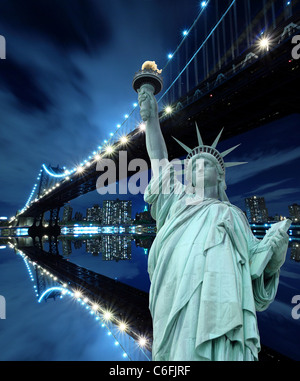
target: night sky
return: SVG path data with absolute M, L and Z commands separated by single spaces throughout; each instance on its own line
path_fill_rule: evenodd
M 30 193 L 42 164 L 60 165 L 69 168 L 76 166 L 101 144 L 132 109 L 138 98 L 131 85 L 134 74 L 146 60 L 155 60 L 161 69 L 166 63 L 168 53 L 173 51 L 180 42 L 183 30 L 190 27 L 200 10 L 200 2 L 195 0 L 85 0 L 25 0 L 0 0 L 0 34 L 6 38 L 6 60 L 0 60 L 0 159 L 1 165 L 0 216 L 10 217 L 23 207 Z M 288 217 L 288 205 L 300 202 L 300 180 L 299 176 L 300 158 L 300 114 L 293 114 L 220 143 L 217 147 L 222 151 L 240 143 L 240 147 L 227 157 L 227 161 L 247 161 L 247 165 L 227 169 L 227 194 L 231 202 L 244 210 L 244 198 L 254 195 L 264 196 L 270 215 L 280 214 Z M 51 342 L 51 334 L 43 332 L 47 345 L 51 345 L 52 353 L 39 354 L 39 359 L 98 359 L 93 350 L 103 338 L 94 336 L 92 330 L 86 338 L 86 352 L 67 355 L 68 344 L 57 348 L 55 341 Z M 24 300 L 14 287 L 14 280 L 19 280 L 18 288 L 25 283 L 26 274 L 22 265 L 18 263 L 13 278 L 1 276 L 5 289 L 16 303 L 10 313 L 17 320 L 17 312 L 31 297 L 29 288 L 24 287 Z M 71 202 L 75 210 L 83 211 L 95 203 L 101 204 L 106 197 L 101 197 L 96 191 Z M 26 335 L 26 325 L 20 328 L 20 354 L 13 345 L 2 359 L 23 359 L 24 348 L 31 337 Z M 133 200 L 133 215 L 143 208 L 143 195 L 121 197 Z M 5 253 L 0 261 L 3 275 L 7 273 L 11 257 Z M 38 306 L 41 318 L 50 322 L 49 309 Z M 69 333 L 71 337 L 82 320 L 75 320 Z M 9 341 L 10 334 L 7 330 L 2 338 L 5 343 Z M 16 322 L 8 319 L 6 323 L 12 330 Z M 62 306 L 58 305 L 52 315 L 61 313 Z M 81 345 L 82 335 L 71 342 Z M 35 312 L 30 310 L 28 320 Z M 31 352 L 29 358 L 34 359 L 35 354 Z
M 133 76 L 145 60 L 155 60 L 161 69 L 166 63 L 168 53 L 173 51 L 182 39 L 182 31 L 191 26 L 200 9 L 199 1 L 166 0 L 162 1 L 148 0 L 79 1 L 33 0 L 0 1 L 0 32 L 6 39 L 6 60 L 0 61 L 1 181 L 0 214 L 10 217 L 23 207 L 28 198 L 42 164 L 60 165 L 69 169 L 77 165 L 101 144 L 132 109 L 137 97 L 131 86 Z M 247 161 L 249 165 L 228 170 L 227 179 L 228 195 L 233 203 L 244 209 L 244 197 L 255 194 L 265 196 L 269 213 L 288 215 L 287 204 L 299 201 L 299 179 L 294 170 L 300 165 L 299 134 L 299 113 L 237 137 L 219 146 L 230 147 L 236 143 L 242 143 L 241 147 L 230 155 L 230 160 Z M 74 206 L 79 208 L 102 202 L 101 197 L 95 192 L 74 202 Z M 142 202 L 142 197 L 135 198 Z

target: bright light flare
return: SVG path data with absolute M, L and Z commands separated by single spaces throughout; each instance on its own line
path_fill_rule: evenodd
M 127 144 L 129 141 L 128 137 L 127 136 L 123 136 L 120 138 L 120 142 L 123 144 Z
M 166 114 L 171 114 L 173 111 L 172 107 L 170 106 L 166 106 L 165 111 Z
M 268 37 L 264 37 L 260 39 L 259 42 L 259 46 L 261 50 L 267 50 L 268 52 L 270 44 L 270 39 Z
M 145 131 L 146 129 L 146 124 L 142 122 L 142 123 L 139 124 L 139 128 L 141 131 Z
M 122 332 L 126 331 L 128 327 L 126 323 L 122 322 L 121 322 L 118 327 L 121 332 Z
M 111 146 L 107 146 L 106 149 L 106 153 L 108 154 L 112 154 L 114 152 L 114 148 Z
M 82 166 L 78 166 L 76 170 L 78 174 L 79 173 L 81 173 L 85 170 L 84 169 Z
M 113 316 L 111 312 L 107 311 L 105 311 L 103 315 L 103 318 L 108 321 L 112 319 Z
M 145 346 L 147 342 L 146 338 L 142 337 L 140 337 L 138 341 L 138 343 L 140 347 L 144 347 Z

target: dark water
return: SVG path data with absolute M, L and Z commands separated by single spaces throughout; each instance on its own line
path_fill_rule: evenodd
M 101 360 L 126 361 L 130 359 L 149 360 L 123 337 L 117 337 L 104 327 L 86 309 L 72 298 L 66 296 L 62 298 L 54 293 L 47 299 L 38 302 L 42 292 L 37 295 L 37 281 L 33 266 L 14 250 L 7 245 L 0 250 L 0 294 L 6 298 L 6 319 L 0 319 L 0 360 Z M 148 251 L 154 238 L 154 236 L 116 236 L 112 239 L 107 236 L 61 237 L 58 244 L 59 252 L 69 261 L 93 271 L 145 291 L 149 290 L 150 285 L 147 269 Z M 261 340 L 263 344 L 294 360 L 300 360 L 300 308 L 296 308 L 300 302 L 300 264 L 297 260 L 297 242 L 291 242 L 282 270 L 276 299 L 266 311 L 257 313 Z M 56 285 L 55 280 L 49 277 L 44 285 L 45 289 Z M 50 249 L 45 241 L 44 250 Z M 124 353 L 130 355 L 124 358 Z

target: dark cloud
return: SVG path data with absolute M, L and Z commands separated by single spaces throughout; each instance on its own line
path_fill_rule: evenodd
M 0 23 L 7 24 L 12 28 L 25 31 L 34 35 L 42 35 L 64 50 L 75 49 L 82 49 L 87 52 L 91 53 L 95 48 L 108 42 L 110 37 L 110 33 L 105 19 L 100 12 L 100 8 L 94 5 L 94 1 L 76 0 L 78 1 L 58 0 L 25 0 L 12 0 L 10 1 L 2 1 L 0 4 Z
M 13 59 L 8 60 L 1 61 L 0 81 L 0 85 L 5 88 L 15 96 L 19 102 L 19 107 L 22 109 L 36 109 L 44 112 L 48 110 L 52 103 L 46 92 L 40 87 L 32 69 L 27 65 L 21 64 Z

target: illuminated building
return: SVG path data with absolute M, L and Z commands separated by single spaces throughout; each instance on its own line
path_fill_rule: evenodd
M 265 200 L 264 197 L 253 196 L 245 199 L 246 211 L 247 217 L 250 223 L 256 223 L 267 222 L 268 220 L 268 211 L 265 204 Z

